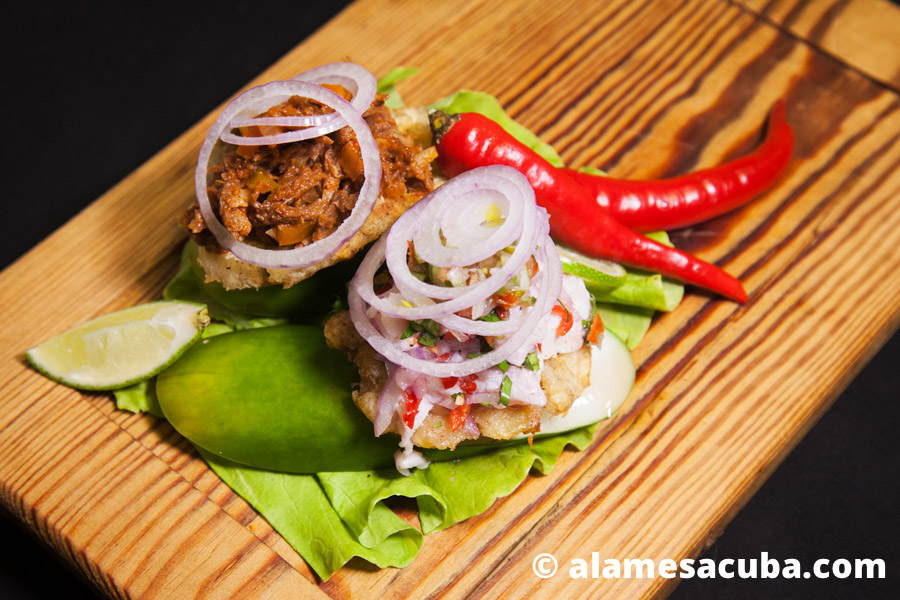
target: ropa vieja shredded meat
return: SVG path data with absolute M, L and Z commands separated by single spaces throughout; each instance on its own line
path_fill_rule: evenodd
M 241 146 L 225 155 L 221 163 L 210 168 L 216 178 L 209 190 L 211 203 L 225 226 L 236 239 L 262 246 L 287 248 L 309 244 L 329 236 L 353 210 L 363 179 L 363 164 L 355 136 L 348 126 L 337 131 L 314 139 L 270 146 Z M 389 109 L 384 104 L 385 96 L 379 95 L 363 116 L 377 141 L 382 161 L 381 196 L 393 200 L 422 196 L 434 188 L 430 164 L 435 157 L 434 148 L 423 150 L 398 129 Z M 306 116 L 327 113 L 329 109 L 309 99 L 295 96 L 259 116 Z M 183 222 L 196 242 L 210 250 L 221 251 L 207 227 L 197 206 L 184 213 Z M 251 127 L 240 130 L 243 136 L 268 135 L 286 130 L 274 127 Z M 336 86 L 334 90 L 348 98 L 345 90 Z

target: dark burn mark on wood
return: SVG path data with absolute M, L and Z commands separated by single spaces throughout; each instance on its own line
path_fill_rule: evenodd
M 849 0 L 839 0 L 829 8 L 816 24 L 810 32 L 808 38 L 812 43 L 819 44 L 822 40 L 834 22 L 849 4 Z M 803 5 L 798 3 L 798 7 Z
M 794 164 L 815 157 L 839 132 L 839 125 L 859 106 L 874 100 L 882 91 L 881 87 L 856 73 L 847 69 L 837 60 L 821 52 L 810 52 L 802 76 L 795 79 L 786 95 L 789 119 L 795 131 Z M 697 253 L 726 236 L 741 217 L 741 211 L 737 210 L 693 227 L 676 232 L 672 236 L 677 247 L 691 253 Z M 710 138 L 724 123 L 723 119 L 748 98 L 741 98 L 741 93 L 731 92 L 703 117 L 696 118 L 678 136 L 685 140 Z M 792 203 L 788 201 L 766 219 L 758 233 L 748 237 L 718 262 L 725 263 L 746 247 L 748 239 L 757 239 L 774 225 L 773 216 L 779 215 Z M 722 160 L 724 162 L 748 153 L 761 141 L 761 130 L 737 143 Z M 690 171 L 695 158 L 693 154 L 670 163 L 665 170 L 670 175 Z M 763 74 L 765 63 L 750 66 L 739 78 L 760 78 Z M 779 36 L 776 41 L 783 47 L 775 53 L 782 56 L 794 46 L 786 38 Z M 720 114 L 711 118 L 710 113 Z
M 642 126 L 644 131 L 650 131 L 663 119 L 668 110 L 678 106 L 680 102 L 697 94 L 706 76 L 715 71 L 720 64 L 727 61 L 731 54 L 730 49 L 744 41 L 760 24 L 758 20 L 754 20 L 737 35 L 729 47 L 719 53 L 715 58 L 705 69 L 705 75 L 699 77 L 682 93 L 676 96 L 665 106 L 657 110 L 656 114 Z M 604 161 L 599 167 L 606 171 L 612 171 L 622 158 L 640 144 L 644 138 L 646 134 L 637 134 Z M 585 163 L 594 165 L 599 162 L 599 151 L 585 158 Z M 619 129 L 625 131 L 637 128 L 634 118 L 628 122 L 620 125 Z M 688 145 L 694 147 L 694 143 Z M 695 155 L 691 162 L 696 159 Z
M 257 568 L 252 577 L 240 583 L 233 593 L 233 598 L 258 598 L 267 596 L 271 589 L 285 574 L 294 570 L 284 559 L 270 548 L 266 547 L 271 553 L 266 559 L 263 565 Z M 228 565 L 229 569 L 218 578 L 211 577 L 205 582 L 203 594 L 198 593 L 196 597 L 214 597 L 221 586 L 218 581 L 228 576 L 228 572 L 248 556 L 254 547 L 244 547 L 234 561 Z M 305 595 L 298 589 L 294 591 L 299 598 Z M 226 585 L 226 589 L 232 587 Z
M 810 52 L 804 70 L 804 76 L 795 80 L 787 96 L 788 117 L 795 130 L 795 145 L 794 160 L 797 161 L 815 156 L 839 131 L 839 126 L 854 110 L 873 100 L 883 92 L 882 88 L 856 72 L 848 70 L 843 64 L 828 55 L 818 52 Z
M 531 90 L 537 82 L 550 82 L 550 73 L 555 69 L 565 64 L 566 60 L 571 58 L 572 54 L 577 50 L 582 48 L 583 44 L 594 39 L 600 29 L 609 25 L 607 19 L 597 24 L 580 37 L 559 57 L 539 73 L 533 74 L 529 77 L 529 84 L 522 86 L 521 90 L 507 100 L 507 106 L 510 106 L 520 99 L 524 93 Z M 627 4 L 623 3 L 612 13 L 611 17 L 614 17 L 622 11 Z M 529 108 L 533 102 L 530 102 L 524 107 L 516 111 L 520 114 Z M 602 38 L 597 43 L 601 44 L 606 40 Z
M 626 98 L 639 97 L 657 83 L 656 74 L 678 69 L 685 72 L 691 65 L 684 66 L 680 64 L 688 53 L 696 50 L 695 46 L 703 36 L 707 34 L 707 27 L 693 25 L 692 33 L 677 44 L 677 50 L 666 52 L 661 50 L 653 52 L 655 58 L 650 67 L 632 75 L 629 79 L 634 80 L 626 88 L 624 83 L 618 85 L 614 94 L 611 90 L 608 95 L 617 97 L 610 109 L 595 115 L 589 113 L 582 116 L 582 120 L 590 119 L 589 123 L 581 128 L 581 133 L 568 134 L 569 142 L 556 142 L 554 145 L 561 154 L 568 156 L 577 156 L 590 146 L 594 138 L 607 132 L 611 126 L 626 123 L 618 129 L 626 131 L 637 127 L 633 121 L 624 121 L 623 113 L 627 112 L 632 105 Z M 631 52 L 621 60 L 602 73 L 596 79 L 589 91 L 595 90 L 610 73 L 634 60 Z M 713 4 L 708 7 L 718 12 L 714 16 L 710 10 L 699 18 L 718 24 L 723 5 Z M 640 45 L 656 36 L 660 28 L 670 23 L 673 19 L 668 19 L 648 34 L 645 39 L 640 41 Z M 697 15 L 687 11 L 681 11 L 678 23 L 697 18 Z M 715 42 L 715 36 L 711 36 L 704 48 L 703 52 L 698 53 L 698 57 L 704 55 Z M 594 158 L 587 160 L 578 160 L 576 164 L 592 164 Z M 718 26 L 725 29 L 730 26 L 731 21 Z M 572 102 L 566 110 L 573 109 L 577 104 Z M 587 91 L 578 99 L 579 103 L 587 95 Z M 603 127 L 598 123 L 604 119 L 607 124 Z M 659 68 L 667 62 L 670 66 Z M 608 165 L 603 165 L 604 170 L 608 170 Z M 691 64 L 696 64 L 696 58 Z
M 739 208 L 727 214 L 711 219 L 695 226 L 669 232 L 670 239 L 677 248 L 691 254 L 698 254 L 705 248 L 725 237 L 742 212 Z
M 791 27 L 799 18 L 806 7 L 804 2 L 796 2 L 785 16 L 782 22 L 783 27 L 787 29 Z M 762 12 L 764 14 L 769 12 L 771 5 L 767 5 Z M 771 3 L 775 5 L 775 2 Z
M 871 133 L 882 119 L 877 117 L 866 127 L 847 140 L 829 159 L 820 169 L 810 175 L 806 180 L 802 182 L 786 201 L 780 204 L 777 209 L 767 216 L 765 220 L 730 250 L 719 262 L 727 263 L 759 240 L 773 227 L 780 216 L 809 189 L 815 185 L 821 173 L 829 171 L 841 160 L 848 151 L 862 139 Z M 834 191 L 805 213 L 804 217 L 795 229 L 802 230 L 811 222 L 817 218 L 839 191 Z M 771 255 L 789 243 L 792 239 L 786 238 L 775 245 L 763 256 L 741 274 L 741 278 L 745 279 L 761 268 L 768 260 Z M 899 103 L 895 101 L 880 116 L 884 116 L 897 109 Z M 869 160 L 854 169 L 853 174 L 857 173 L 868 165 Z M 751 298 L 758 292 L 751 292 Z
M 639 38 L 633 42 L 633 49 L 623 55 L 616 61 L 603 70 L 593 75 L 593 82 L 586 87 L 581 93 L 575 96 L 567 103 L 560 108 L 551 116 L 544 120 L 545 125 L 536 130 L 536 134 L 540 137 L 545 135 L 547 131 L 563 118 L 563 115 L 567 114 L 593 93 L 600 83 L 611 73 L 621 68 L 628 63 L 634 61 L 633 52 L 658 34 L 659 30 L 667 24 L 668 18 L 673 15 L 659 15 L 657 22 L 651 26 L 649 30 L 641 33 Z M 629 21 L 631 23 L 640 22 L 641 13 L 637 11 Z M 567 145 L 555 144 L 557 151 L 561 153 L 565 152 Z M 603 39 L 598 41 L 595 47 L 601 47 L 610 40 Z M 617 31 L 612 35 L 617 35 L 621 31 Z
M 679 147 L 694 150 L 689 152 L 682 152 L 672 157 L 661 174 L 662 178 L 683 174 L 695 169 L 700 152 L 707 141 L 713 139 L 716 133 L 738 118 L 742 108 L 746 106 L 758 92 L 757 83 L 765 78 L 773 68 L 795 49 L 796 43 L 785 36 L 777 35 L 769 46 L 761 52 L 734 76 L 731 85 L 725 88 L 714 104 L 704 112 L 697 115 L 680 131 L 677 137 Z M 730 152 L 735 155 L 745 152 L 751 146 L 759 133 L 755 132 L 750 136 L 742 140 Z
M 766 5 L 762 8 L 760 12 L 764 14 L 768 12 L 776 3 L 777 5 L 778 0 L 769 0 Z

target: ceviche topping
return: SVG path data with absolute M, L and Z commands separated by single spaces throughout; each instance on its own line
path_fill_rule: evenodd
M 348 297 L 351 319 L 358 332 L 387 361 L 388 381 L 380 393 L 374 421 L 376 435 L 381 435 L 398 416 L 402 423 L 403 463 L 412 463 L 412 435 L 435 405 L 450 411 L 449 423 L 453 430 L 476 427 L 468 408 L 474 405 L 501 409 L 514 405 L 544 406 L 548 399 L 541 387 L 541 371 L 544 360 L 582 348 L 592 309 L 590 296 L 581 279 L 563 274 L 559 257 L 549 234 L 547 213 L 535 204 L 534 193 L 524 176 L 507 166 L 477 168 L 452 179 L 404 214 L 367 254 L 352 282 Z

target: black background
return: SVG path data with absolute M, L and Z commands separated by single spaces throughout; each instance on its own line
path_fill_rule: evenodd
M 141 164 L 342 9 L 349 2 L 299 3 L 274 7 L 236 1 L 209 3 L 158 1 L 151 4 L 96 2 L 80 7 L 63 2 L 19 3 L 6 13 L 2 44 L 2 202 L 0 266 L 9 264 Z M 900 533 L 897 434 L 900 429 L 900 335 L 894 336 L 703 556 L 714 558 L 758 558 L 763 551 L 776 559 L 798 558 L 807 569 L 817 558 L 883 558 L 887 564 L 887 580 L 698 580 L 683 581 L 673 596 L 677 598 L 897 598 L 898 537 Z M 96 594 L 0 508 L 0 599 L 94 598 Z

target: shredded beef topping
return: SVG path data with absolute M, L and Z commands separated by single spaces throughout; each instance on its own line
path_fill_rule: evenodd
M 221 163 L 210 168 L 216 179 L 209 190 L 211 204 L 227 229 L 236 239 L 264 247 L 289 247 L 304 246 L 327 237 L 345 220 L 354 207 L 363 181 L 363 164 L 355 134 L 348 126 L 337 131 L 314 139 L 270 146 L 241 146 L 225 155 Z M 363 116 L 379 147 L 382 163 L 381 196 L 393 200 L 423 196 L 434 188 L 430 164 L 435 156 L 433 148 L 423 150 L 412 142 L 410 137 L 400 132 L 389 110 L 384 104 L 385 96 L 379 95 Z M 309 99 L 295 96 L 265 112 L 262 116 L 306 116 L 328 113 L 331 109 Z M 182 217 L 182 222 L 197 243 L 211 250 L 221 250 L 208 229 L 198 207 L 194 206 Z M 267 135 L 289 130 L 281 127 L 250 127 L 240 130 L 243 136 Z

